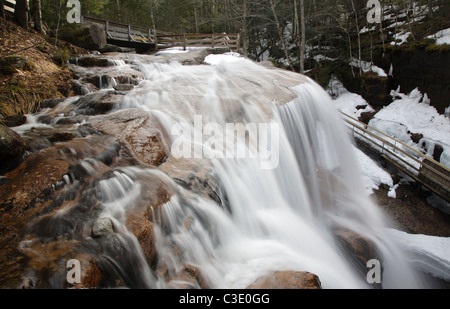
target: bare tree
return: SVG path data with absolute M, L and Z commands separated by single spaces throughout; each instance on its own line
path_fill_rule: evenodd
M 300 54 L 300 73 L 304 74 L 305 59 L 306 39 L 306 28 L 305 11 L 305 7 L 304 0 L 300 0 L 300 9 L 301 29 L 301 33 Z
M 361 42 L 360 29 L 359 24 L 358 15 L 355 4 L 354 0 L 351 0 L 352 9 L 355 16 L 355 21 L 357 37 L 358 49 L 358 61 L 359 73 L 361 76 L 362 72 L 362 67 L 361 62 L 362 58 L 361 51 Z
M 286 59 L 291 70 L 295 72 L 295 69 L 290 58 L 289 53 L 287 49 L 283 33 L 277 14 L 276 9 L 276 5 L 273 0 L 269 0 L 271 10 L 273 15 L 274 21 L 275 26 L 278 32 L 279 37 Z

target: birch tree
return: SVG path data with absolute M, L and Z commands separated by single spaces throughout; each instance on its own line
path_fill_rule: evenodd
M 290 58 L 288 48 L 287 50 L 286 44 L 283 33 L 277 14 L 276 8 L 276 4 L 273 0 L 269 0 L 270 7 L 273 15 L 273 19 L 275 27 L 276 27 L 281 45 L 286 59 L 291 70 L 295 72 L 295 69 Z

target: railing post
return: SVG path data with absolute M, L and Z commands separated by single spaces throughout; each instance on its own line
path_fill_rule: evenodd
M 106 36 L 108 39 L 109 31 L 109 22 L 107 21 L 106 20 L 105 25 Z
M 128 25 L 128 38 L 130 42 L 132 41 L 131 32 L 131 25 Z
M 213 32 L 212 37 L 212 42 L 211 40 L 212 48 L 216 47 L 215 46 L 215 35 Z
M 187 43 L 186 34 L 183 34 L 183 50 L 186 51 L 187 47 Z

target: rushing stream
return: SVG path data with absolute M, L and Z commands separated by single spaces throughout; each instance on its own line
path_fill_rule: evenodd
M 294 73 L 260 65 L 235 55 L 209 55 L 207 65 L 179 61 L 190 54 L 151 56 L 124 54 L 110 54 L 108 68 L 80 67 L 75 60 L 71 67 L 79 76 L 80 96 L 68 99 L 28 116 L 28 123 L 14 129 L 33 145 L 29 152 L 46 152 L 50 156 L 52 147 L 59 147 L 56 153 L 69 161 L 70 167 L 55 189 L 53 204 L 28 226 L 26 235 L 20 244 L 20 250 L 31 259 L 23 275 L 34 285 L 56 287 L 64 285 L 67 259 L 79 259 L 83 268 L 94 260 L 102 275 L 97 287 L 164 288 L 246 288 L 259 278 L 276 271 L 306 271 L 318 276 L 323 288 L 368 288 L 376 286 L 368 283 L 366 276 L 370 269 L 365 265 L 369 259 L 380 260 L 382 267 L 382 288 L 408 288 L 423 287 L 425 283 L 409 264 L 396 243 L 389 238 L 385 228 L 387 219 L 364 191 L 348 133 L 325 91 L 308 78 Z M 113 232 L 94 237 L 91 230 L 106 217 L 113 226 Z M 62 141 L 53 141 L 41 134 L 57 129 L 72 137 Z M 362 245 L 374 256 L 367 256 L 351 246 L 363 239 Z M 120 91 L 123 83 L 135 86 Z M 108 96 L 108 104 L 98 104 Z M 104 105 L 111 109 L 101 114 Z M 144 218 L 145 224 L 135 228 Z

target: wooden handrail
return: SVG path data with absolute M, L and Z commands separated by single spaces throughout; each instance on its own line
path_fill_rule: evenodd
M 418 156 L 419 157 L 423 159 L 427 159 L 431 161 L 435 164 L 449 171 L 450 173 L 450 169 L 446 166 L 441 163 L 411 147 L 405 143 L 396 139 L 389 135 L 373 127 L 368 126 L 367 124 L 356 119 L 348 115 L 349 114 L 342 113 L 342 114 L 354 123 L 358 123 L 364 127 L 370 128 L 370 130 L 361 129 L 364 131 L 368 131 L 365 133 L 369 133 L 372 134 L 370 131 L 372 131 L 376 132 L 381 135 L 389 139 L 393 140 L 396 144 L 400 144 L 401 145 Z M 373 136 L 377 138 L 378 138 L 383 141 L 384 141 L 389 144 L 393 147 L 396 148 L 412 158 L 415 158 L 404 152 L 400 147 L 399 149 L 396 145 L 384 140 L 384 139 L 380 138 L 376 135 Z
M 398 168 L 423 185 L 446 200 L 450 202 L 450 169 L 446 166 L 420 152 L 406 144 L 381 131 L 374 128 L 344 113 L 341 114 L 346 117 L 345 122 L 353 128 L 353 133 L 364 139 L 372 145 L 376 145 L 381 150 L 373 148 L 374 146 L 370 146 L 370 148 L 381 153 L 384 158 L 392 163 Z M 404 149 L 397 146 L 398 145 L 404 147 Z M 413 163 L 418 165 L 417 167 Z
M 240 43 L 240 38 L 239 34 L 227 34 L 223 33 L 217 34 L 201 34 L 197 33 L 187 34 L 176 34 L 139 26 L 134 26 L 126 24 L 99 19 L 94 17 L 82 16 L 82 23 L 88 22 L 92 22 L 100 24 L 105 27 L 108 38 L 123 41 L 135 42 L 139 41 L 145 43 L 154 43 L 156 50 L 159 47 L 170 47 L 181 46 L 185 49 L 189 46 L 207 46 L 213 48 L 220 45 L 225 45 L 239 51 Z

